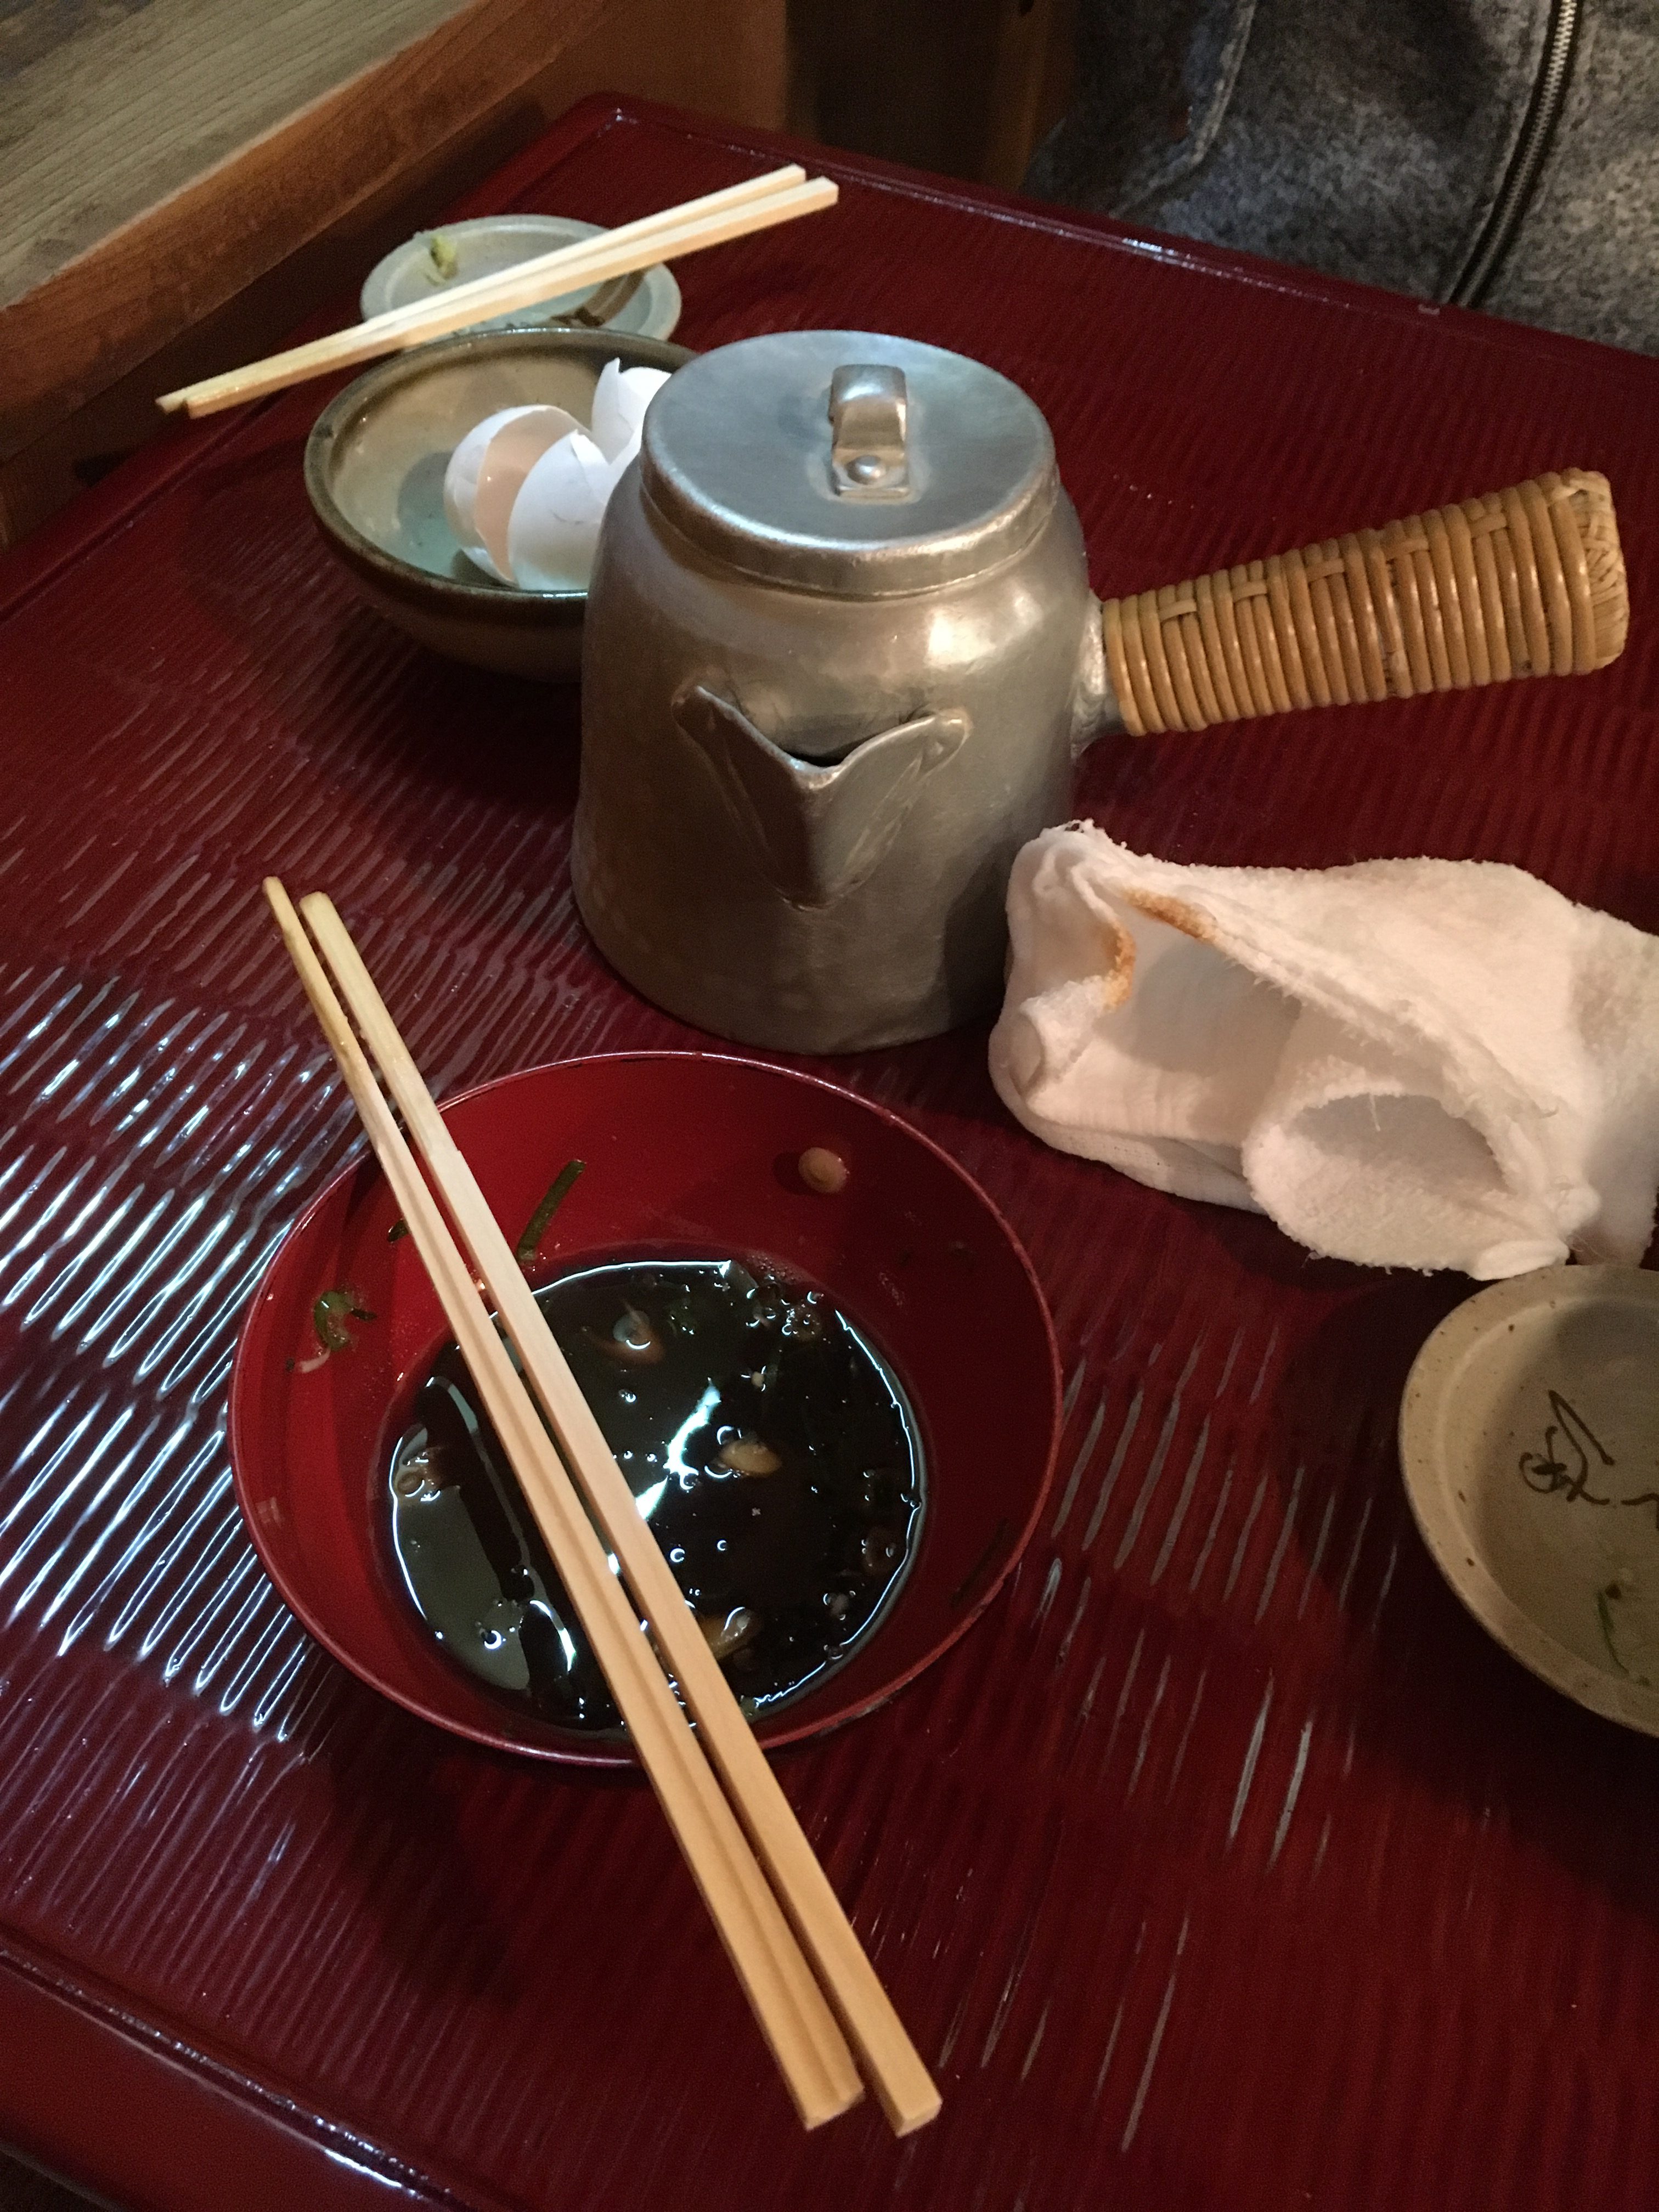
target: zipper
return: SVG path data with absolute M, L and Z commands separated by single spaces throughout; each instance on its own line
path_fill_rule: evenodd
M 1448 298 L 1462 307 L 1477 307 L 1488 289 L 1528 207 L 1552 136 L 1563 108 L 1582 11 L 1581 0 L 1553 0 L 1541 66 L 1510 166 L 1489 215 Z

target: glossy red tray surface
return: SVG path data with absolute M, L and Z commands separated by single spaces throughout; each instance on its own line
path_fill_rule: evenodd
M 247 2211 L 396 2203 L 553 2212 L 732 2211 L 1077 2212 L 1650 2205 L 1659 1961 L 1652 1858 L 1659 1749 L 1561 1701 L 1492 1646 L 1441 1583 L 1410 1525 L 1394 1456 L 1398 1392 L 1416 1346 L 1469 1285 L 1315 1264 L 1259 1219 L 1169 1200 L 1032 1143 L 995 1103 L 979 1030 L 825 1070 L 908 1116 L 977 1176 L 1030 1250 L 1056 1316 L 1068 1417 L 1051 1504 L 1018 1573 L 975 1632 L 879 1714 L 779 1761 L 785 1784 L 946 2094 L 939 2123 L 901 2145 L 871 2110 L 802 2136 L 654 1807 L 641 1785 L 552 1772 L 449 1740 L 363 1689 L 308 1641 L 264 1581 L 229 1494 L 225 1382 L 240 1310 L 285 1227 L 355 1145 L 353 1122 L 261 906 L 261 874 L 332 890 L 440 1094 L 547 1058 L 698 1041 L 637 1000 L 587 950 L 565 874 L 577 748 L 569 700 L 428 659 L 355 603 L 313 530 L 299 465 L 322 386 L 169 436 L 0 568 L 6 771 L 0 783 L 0 2132 L 132 2206 Z M 1659 925 L 1659 749 L 1654 745 L 1659 365 L 1176 246 L 837 158 L 839 210 L 685 262 L 684 340 L 698 348 L 786 324 L 884 328 L 982 356 L 1047 410 L 1103 592 L 1145 586 L 1576 463 L 1611 476 L 1632 572 L 1632 646 L 1608 674 L 1096 749 L 1078 803 L 1130 844 L 1182 860 L 1312 865 L 1413 852 L 1504 858 L 1650 929 Z M 620 221 L 774 164 L 776 143 L 590 104 L 472 201 Z

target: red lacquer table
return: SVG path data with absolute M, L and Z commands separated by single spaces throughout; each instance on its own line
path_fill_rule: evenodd
M 1027 1242 L 1054 1309 L 1069 1387 L 1053 1510 L 1009 1592 L 948 1659 L 880 1715 L 780 1764 L 787 1787 L 946 2092 L 939 2124 L 897 2146 L 869 2107 L 810 2141 L 799 2133 L 647 1792 L 492 1758 L 402 1717 L 311 1647 L 260 1577 L 231 1498 L 223 1427 L 237 1313 L 287 1222 L 353 1146 L 353 1124 L 257 896 L 263 872 L 333 890 L 440 1093 L 546 1057 L 691 1040 L 598 964 L 571 910 L 564 866 L 577 751 L 569 701 L 428 659 L 352 602 L 313 532 L 299 460 L 323 387 L 169 437 L 0 568 L 0 2137 L 128 2206 L 188 2212 L 416 2205 L 565 2212 L 1256 2212 L 1281 2207 L 1644 2208 L 1654 2201 L 1659 1978 L 1653 1828 L 1659 1749 L 1565 1704 L 1492 1647 L 1439 1583 L 1407 1515 L 1392 1440 L 1401 1381 L 1424 1334 L 1470 1285 L 1314 1263 L 1260 1221 L 1163 1198 L 1028 1141 L 988 1090 L 981 1030 L 836 1065 L 833 1073 L 909 1115 L 978 1176 Z M 1659 366 L 838 160 L 839 211 L 684 264 L 687 343 L 810 323 L 892 330 L 982 356 L 1048 410 L 1103 592 L 1161 581 L 1574 463 L 1612 477 L 1632 577 L 1632 647 L 1607 675 L 1095 750 L 1079 802 L 1128 843 L 1180 859 L 1313 865 L 1413 852 L 1505 858 L 1645 927 L 1659 927 L 1659 758 L 1654 738 Z M 660 112 L 590 102 L 474 200 L 617 222 L 752 173 L 779 149 Z

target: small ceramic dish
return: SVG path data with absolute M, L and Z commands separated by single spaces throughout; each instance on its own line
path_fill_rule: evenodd
M 848 1092 L 790 1071 L 718 1055 L 653 1054 L 573 1060 L 512 1076 L 455 1099 L 444 1114 L 497 1217 L 516 1237 L 567 1160 L 586 1164 L 542 1238 L 533 1276 L 541 1282 L 623 1253 L 738 1255 L 822 1288 L 888 1360 L 912 1407 L 924 1456 L 926 1498 L 919 1545 L 890 1611 L 837 1667 L 758 1724 L 762 1741 L 775 1745 L 819 1734 L 878 1706 L 950 1647 L 988 1605 L 1029 1540 L 1049 1482 L 1060 1421 L 1059 1366 L 1047 1310 L 1029 1263 L 1006 1223 L 964 1170 L 904 1121 Z M 288 1604 L 319 1641 L 369 1685 L 443 1729 L 507 1750 L 587 1765 L 631 1764 L 625 1743 L 554 1725 L 462 1669 L 417 1618 L 392 1553 L 388 1469 L 416 1392 L 449 1333 L 410 1238 L 392 1237 L 397 1208 L 372 1162 L 337 1178 L 295 1224 L 255 1295 L 237 1343 L 230 1392 L 230 1445 L 238 1498 L 264 1566 Z M 372 1320 L 352 1323 L 355 1343 L 318 1364 L 313 1304 L 344 1284 Z M 850 1171 L 833 1196 L 807 1188 L 797 1163 L 813 1146 L 834 1151 Z
M 1659 1735 L 1659 1274 L 1626 1267 L 1553 1267 L 1495 1284 L 1453 1311 L 1426 1341 L 1407 1378 L 1399 1429 L 1407 1492 L 1420 1531 L 1447 1580 L 1479 1622 L 1531 1671 L 1592 1711 L 1650 1735 Z
M 501 273 L 531 258 L 600 234 L 600 227 L 566 218 L 514 213 L 463 221 L 418 234 L 386 255 L 370 272 L 361 290 L 360 307 L 364 319 L 432 300 L 456 285 Z M 669 269 L 659 264 L 643 271 L 641 283 L 604 323 L 606 332 L 666 340 L 678 325 L 683 305 L 679 289 Z M 608 287 L 588 286 L 469 327 L 469 331 L 531 327 L 567 320 Z
M 338 394 L 319 418 L 307 441 L 304 465 L 307 493 L 326 540 L 370 606 L 426 647 L 447 656 L 498 672 L 549 680 L 571 679 L 579 672 L 586 592 L 527 592 L 495 583 L 464 555 L 444 515 L 443 482 L 451 452 L 469 429 L 495 410 L 519 404 L 556 403 L 586 422 L 599 376 L 608 361 L 673 370 L 691 357 L 686 349 L 653 339 L 600 331 L 508 330 L 439 339 L 375 366 Z

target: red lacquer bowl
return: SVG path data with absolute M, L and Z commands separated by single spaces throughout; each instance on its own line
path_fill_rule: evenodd
M 444 1115 L 510 1239 L 518 1238 L 567 1159 L 586 1164 L 540 1243 L 536 1280 L 621 1251 L 709 1252 L 763 1258 L 824 1288 L 891 1361 L 917 1414 L 927 1461 L 927 1505 L 918 1555 L 886 1620 L 839 1668 L 759 1729 L 775 1745 L 820 1734 L 881 1704 L 946 1650 L 990 1601 L 1032 1533 L 1051 1474 L 1060 1427 L 1060 1377 L 1050 1320 L 1029 1262 L 1000 1214 L 958 1165 L 896 1116 L 836 1086 L 763 1064 L 713 1055 L 654 1054 L 587 1059 L 536 1068 L 455 1098 Z M 499 1700 L 450 1659 L 415 1615 L 396 1567 L 385 1516 L 386 1460 L 421 1380 L 450 1334 L 410 1239 L 388 1240 L 397 1209 L 371 1162 L 335 1180 L 294 1225 L 256 1294 L 240 1335 L 230 1389 L 230 1443 L 237 1495 L 264 1565 L 288 1604 L 319 1641 L 364 1680 L 426 1720 L 494 1747 L 592 1765 L 629 1764 L 627 1748 L 550 1724 Z M 347 1284 L 374 1319 L 350 1325 L 356 1343 L 314 1368 L 313 1301 Z M 844 1190 L 828 1197 L 806 1188 L 796 1163 L 814 1145 L 834 1150 L 851 1169 Z

